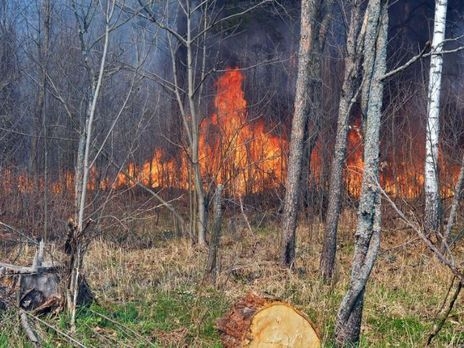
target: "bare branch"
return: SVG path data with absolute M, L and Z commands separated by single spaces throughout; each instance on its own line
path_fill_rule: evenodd
M 425 54 L 426 50 L 430 48 L 430 42 L 427 42 L 426 44 L 419 54 L 416 55 L 406 62 L 405 64 L 390 71 L 381 77 L 381 80 L 384 80 L 404 70 L 414 63 L 420 59 L 425 56 Z
M 420 226 L 416 223 L 407 218 L 405 214 L 402 212 L 388 195 L 377 181 L 377 185 L 380 191 L 387 201 L 398 215 L 401 219 L 404 222 L 415 231 L 429 249 L 433 252 L 440 262 L 449 268 L 453 275 L 454 275 L 462 282 L 464 282 L 464 274 L 462 270 L 458 269 L 453 261 L 449 259 L 441 252 L 439 248 L 435 246 L 432 242 L 425 234 Z

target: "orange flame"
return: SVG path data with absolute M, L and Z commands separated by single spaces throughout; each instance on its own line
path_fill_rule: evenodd
M 200 169 L 205 185 L 224 184 L 231 195 L 240 195 L 254 193 L 281 185 L 285 168 L 283 152 L 287 146 L 287 142 L 267 131 L 263 121 L 249 122 L 247 118 L 247 104 L 242 86 L 244 77 L 240 69 L 228 69 L 216 82 L 217 93 L 214 102 L 216 112 L 209 118 L 202 121 L 200 127 L 199 152 Z M 162 149 L 156 149 L 152 158 L 139 167 L 134 164 L 129 164 L 126 174 L 120 173 L 111 187 L 116 188 L 133 185 L 135 180 L 151 187 L 165 187 L 174 186 L 185 189 L 189 188 L 189 169 L 188 158 L 184 153 L 180 154 L 180 161 L 167 157 Z
M 229 194 L 234 196 L 250 194 L 281 187 L 284 183 L 287 164 L 288 140 L 272 133 L 270 125 L 266 124 L 263 119 L 249 120 L 246 100 L 243 88 L 244 76 L 239 69 L 230 68 L 215 82 L 217 91 L 214 101 L 215 112 L 209 117 L 203 120 L 200 126 L 199 152 L 200 168 L 206 190 L 217 184 L 223 184 Z M 138 182 L 150 187 L 173 187 L 187 190 L 191 189 L 191 168 L 188 155 L 183 152 L 173 156 L 167 155 L 163 149 L 155 149 L 152 158 L 139 165 L 132 163 L 128 164 L 126 170 L 112 178 L 102 177 L 96 167 L 91 168 L 88 190 L 132 187 Z M 380 166 L 380 182 L 388 194 L 405 198 L 415 198 L 421 194 L 424 180 L 423 173 L 422 156 L 418 156 L 416 165 L 402 161 L 392 163 L 385 159 Z M 360 121 L 356 120 L 351 126 L 348 135 L 347 156 L 345 174 L 345 187 L 348 194 L 355 197 L 360 195 L 363 165 L 363 140 Z M 43 189 L 45 185 L 43 179 L 33 180 L 27 174 L 6 168 L 0 169 L 1 176 L 0 189 L 5 193 L 33 191 L 36 185 Z M 72 193 L 74 189 L 74 173 L 67 171 L 59 172 L 59 180 L 49 184 L 51 191 L 57 194 L 63 192 Z M 453 179 L 441 189 L 443 195 L 452 195 L 453 190 L 452 183 L 456 181 L 459 170 L 456 166 L 447 165 L 440 155 L 440 167 L 443 173 Z M 320 155 L 324 139 L 320 140 L 311 156 L 312 173 L 316 184 L 320 184 L 320 174 L 317 169 L 322 168 L 323 160 Z

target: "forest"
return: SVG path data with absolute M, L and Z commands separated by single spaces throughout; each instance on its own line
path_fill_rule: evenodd
M 0 279 L 0 347 L 242 347 L 367 347 L 402 346 L 458 347 L 464 344 L 464 209 L 462 201 L 464 171 L 464 3 L 456 0 L 10 0 L 0 2 Z

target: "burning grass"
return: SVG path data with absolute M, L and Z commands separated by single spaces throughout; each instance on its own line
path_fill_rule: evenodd
M 297 266 L 294 272 L 281 268 L 278 262 L 278 225 L 273 224 L 251 231 L 245 228 L 232 235 L 226 231 L 222 242 L 220 266 L 217 288 L 202 282 L 207 253 L 191 246 L 189 241 L 178 238 L 158 241 L 154 247 L 140 249 L 123 247 L 101 239 L 94 242 L 87 255 L 86 272 L 99 303 L 83 309 L 78 314 L 76 339 L 88 346 L 117 345 L 123 347 L 149 346 L 170 347 L 219 347 L 220 343 L 214 322 L 224 314 L 234 301 L 251 290 L 277 297 L 290 302 L 310 316 L 321 332 L 326 346 L 331 346 L 330 339 L 333 330 L 337 308 L 343 295 L 349 273 L 353 247 L 351 235 L 354 219 L 345 216 L 339 247 L 336 286 L 325 285 L 318 280 L 318 267 L 323 225 L 316 223 L 302 225 L 298 230 Z M 407 230 L 384 231 L 381 251 L 367 290 L 362 335 L 362 346 L 398 346 L 413 347 L 423 345 L 432 326 L 435 315 L 451 279 L 449 272 L 421 245 L 419 240 Z M 456 346 L 464 343 L 464 302 L 461 296 L 444 330 L 436 340 L 437 346 Z M 6 328 L 0 335 L 0 346 L 25 346 L 23 335 L 16 327 L 17 319 L 8 312 L 3 314 L 1 325 Z M 66 339 L 38 324 L 42 337 L 47 337 L 49 346 L 66 346 Z M 47 323 L 67 331 L 67 317 L 63 315 L 57 318 L 47 318 Z

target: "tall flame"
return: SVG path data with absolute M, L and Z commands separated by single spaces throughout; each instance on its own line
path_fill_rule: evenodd
M 201 124 L 200 152 L 202 173 L 204 177 L 212 178 L 216 183 L 225 185 L 231 193 L 237 195 L 253 193 L 266 189 L 278 187 L 282 182 L 284 165 L 283 160 L 283 153 L 288 143 L 283 139 L 271 134 L 265 127 L 264 121 L 260 119 L 250 123 L 247 118 L 247 104 L 242 86 L 244 77 L 241 71 L 237 69 L 229 69 L 216 82 L 217 92 L 214 102 L 216 112 Z
M 206 189 L 217 184 L 223 184 L 229 194 L 235 196 L 255 193 L 283 186 L 287 166 L 288 140 L 272 133 L 272 127 L 261 118 L 250 121 L 243 86 L 244 76 L 239 69 L 231 68 L 218 78 L 215 85 L 217 90 L 214 102 L 214 113 L 200 124 L 199 154 L 201 175 Z M 150 187 L 173 187 L 187 190 L 191 188 L 191 165 L 188 155 L 184 152 L 168 156 L 163 149 L 157 148 L 151 158 L 140 165 L 129 163 L 125 171 L 119 173 L 115 178 L 102 177 L 96 167 L 92 167 L 88 186 L 89 190 L 130 187 L 139 182 Z M 413 164 L 401 159 L 405 156 L 398 155 L 395 161 L 382 160 L 380 167 L 380 181 L 387 193 L 405 198 L 413 198 L 421 195 L 423 184 L 423 156 L 418 155 Z M 351 126 L 348 136 L 347 156 L 345 175 L 345 188 L 349 194 L 356 197 L 360 196 L 363 165 L 363 140 L 360 121 L 355 121 Z M 0 168 L 0 173 L 3 179 L 0 183 L 0 192 L 11 193 L 15 191 L 30 192 L 37 186 L 41 189 L 45 187 L 43 179 L 34 180 L 24 172 L 14 171 L 8 168 Z M 50 183 L 50 189 L 56 193 L 74 191 L 74 174 L 68 171 L 62 171 L 57 181 Z M 440 155 L 439 164 L 442 173 L 451 179 L 447 186 L 442 185 L 442 195 L 452 195 L 452 182 L 456 182 L 459 167 L 447 164 Z M 317 169 L 323 167 L 323 160 L 320 154 L 326 139 L 320 139 L 310 157 L 315 184 L 320 184 L 320 174 Z M 422 147 L 418 142 L 417 146 Z
M 214 102 L 215 112 L 210 117 L 203 120 L 200 126 L 199 153 L 200 169 L 205 185 L 223 184 L 231 195 L 240 195 L 259 192 L 265 189 L 279 187 L 282 183 L 284 170 L 286 166 L 283 154 L 287 146 L 287 142 L 282 138 L 276 136 L 267 131 L 263 120 L 249 121 L 247 116 L 247 104 L 242 85 L 245 78 L 239 69 L 228 69 L 216 82 L 217 93 Z M 133 185 L 135 180 L 152 187 L 165 187 L 172 186 L 185 189 L 189 188 L 189 166 L 188 157 L 183 153 L 179 154 L 180 160 L 173 158 L 168 158 L 161 149 L 156 149 L 152 158 L 139 167 L 134 164 L 130 164 L 125 174 L 120 173 L 113 184 L 113 188 L 118 188 L 129 185 Z

